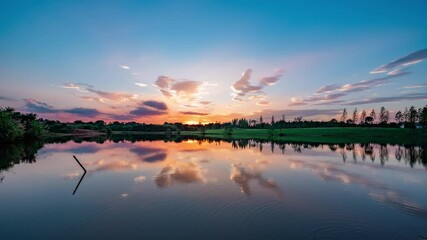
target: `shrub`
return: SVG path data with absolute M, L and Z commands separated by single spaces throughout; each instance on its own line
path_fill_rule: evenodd
M 0 112 L 0 142 L 12 142 L 21 139 L 23 136 L 24 132 L 21 125 L 16 121 L 13 118 L 11 113 L 9 112 Z

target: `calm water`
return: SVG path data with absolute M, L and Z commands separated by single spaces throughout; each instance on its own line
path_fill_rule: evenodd
M 344 145 L 276 144 L 266 142 L 244 141 L 225 142 L 213 141 L 185 140 L 181 142 L 147 141 L 128 142 L 69 142 L 42 146 L 3 149 L 0 156 L 0 233 L 1 239 L 286 239 L 427 239 L 427 188 L 426 149 L 419 147 L 350 144 Z M 76 155 L 88 170 L 73 196 L 83 172 L 71 155 Z M 39 149 L 35 158 L 26 152 Z

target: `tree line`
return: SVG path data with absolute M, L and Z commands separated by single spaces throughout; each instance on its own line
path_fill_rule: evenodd
M 232 119 L 228 125 L 232 127 L 245 128 L 252 128 L 256 129 L 263 128 L 298 128 L 321 127 L 389 127 L 394 128 L 403 126 L 406 128 L 414 128 L 418 126 L 425 128 L 427 127 L 427 105 L 422 108 L 417 109 L 413 106 L 406 108 L 402 111 L 397 111 L 393 119 L 390 115 L 390 111 L 383 106 L 379 109 L 379 114 L 376 113 L 375 109 L 370 110 L 365 110 L 359 111 L 356 107 L 352 112 L 350 116 L 349 115 L 346 108 L 344 108 L 339 120 L 335 118 L 328 121 L 309 121 L 300 116 L 296 117 L 292 120 L 286 121 L 285 115 L 281 116 L 280 120 L 276 121 L 275 116 L 271 116 L 270 121 L 267 121 L 261 116 L 257 119 L 236 118 Z

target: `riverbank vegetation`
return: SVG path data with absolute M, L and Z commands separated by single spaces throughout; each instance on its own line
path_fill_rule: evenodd
M 417 110 L 414 106 L 395 113 L 392 121 L 390 111 L 383 107 L 376 113 L 374 109 L 369 111 L 363 110 L 359 112 L 357 108 L 349 114 L 345 108 L 338 120 L 334 118 L 329 121 L 321 121 L 305 120 L 301 117 L 296 117 L 288 122 L 283 114 L 279 120 L 275 120 L 275 116 L 268 117 L 268 121 L 260 115 L 258 119 L 237 118 L 225 123 L 217 122 L 213 123 L 192 125 L 180 123 L 149 124 L 134 122 L 120 122 L 116 121 L 108 123 L 102 120 L 86 122 L 79 120 L 72 122 L 63 122 L 39 118 L 34 113 L 20 113 L 11 108 L 0 108 L 0 143 L 8 143 L 20 141 L 60 137 L 72 137 L 81 138 L 102 135 L 109 137 L 119 134 L 133 135 L 156 134 L 171 136 L 178 135 L 209 136 L 223 138 L 241 138 L 245 139 L 254 138 L 258 139 L 297 140 L 314 142 L 318 141 L 339 142 L 353 141 L 362 142 L 386 142 L 407 143 L 422 142 L 426 138 L 427 116 L 427 106 Z
M 9 143 L 19 141 L 40 139 L 44 137 L 47 132 L 42 122 L 38 120 L 36 114 L 28 113 L 24 114 L 16 111 L 12 108 L 0 108 L 0 143 Z

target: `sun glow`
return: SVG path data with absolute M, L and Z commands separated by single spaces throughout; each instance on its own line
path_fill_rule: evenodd
M 193 125 L 198 125 L 200 122 L 192 120 L 187 120 L 189 121 L 185 121 L 184 124 Z

